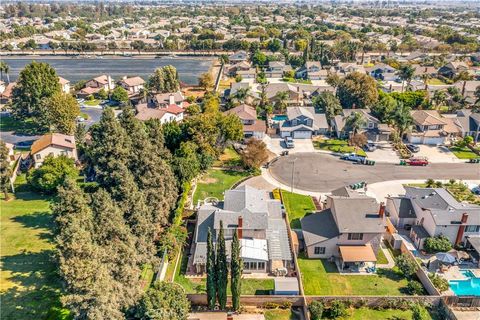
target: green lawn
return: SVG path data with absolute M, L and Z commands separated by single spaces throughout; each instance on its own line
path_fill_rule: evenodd
M 213 166 L 216 167 L 234 167 L 239 166 L 241 165 L 241 161 L 240 156 L 232 147 L 229 147 L 225 149 L 223 154 L 221 155 L 220 155 L 219 159 L 214 162 Z
M 201 179 L 198 184 L 194 196 L 194 204 L 197 204 L 198 200 L 202 200 L 208 197 L 215 197 L 221 200 L 223 199 L 224 195 L 223 196 L 224 191 L 230 189 L 235 183 L 248 176 L 250 174 L 246 172 L 241 172 L 229 170 L 210 169 Z
M 296 229 L 301 229 L 300 220 L 306 215 L 315 211 L 315 207 L 312 198 L 309 196 L 302 195 L 282 190 L 283 203 L 287 211 L 291 228 Z
M 426 82 L 430 85 L 445 85 L 445 83 L 439 79 L 437 78 L 434 78 L 430 79 Z
M 355 147 L 351 146 L 348 145 L 348 141 L 344 140 L 336 139 L 330 139 L 326 140 L 319 140 L 313 141 L 313 144 L 315 149 L 324 150 L 330 151 L 338 153 L 351 153 L 355 152 Z M 357 154 L 362 156 L 366 156 L 366 154 L 363 149 L 358 148 L 356 151 Z
M 0 200 L 1 210 L 0 220 L 1 224 L 1 238 L 0 243 L 1 255 L 0 290 L 2 305 L 2 319 L 44 319 L 47 315 L 53 319 L 65 319 L 69 312 L 60 308 L 59 300 L 61 284 L 56 272 L 56 267 L 53 261 L 53 249 L 51 228 L 53 223 L 50 208 L 49 199 L 30 191 L 22 185 L 24 177 L 20 175 L 16 182 L 18 192 L 15 199 L 7 202 Z
M 335 264 L 322 259 L 309 259 L 300 256 L 298 259 L 303 284 L 306 295 L 386 295 L 404 295 L 404 289 L 407 285 L 407 280 L 395 271 L 397 270 L 377 269 L 377 275 L 340 275 L 337 270 Z
M 346 320 L 363 320 L 367 319 L 372 320 L 408 320 L 412 319 L 412 310 L 399 310 L 395 309 L 377 310 L 372 309 L 368 308 L 361 308 L 355 309 L 348 310 L 349 314 L 348 316 L 339 319 Z
M 456 146 L 452 147 L 451 146 L 450 150 L 457 158 L 462 159 L 471 159 L 480 158 L 480 156 L 471 151 L 468 147 L 463 147 L 463 148 Z
M 265 320 L 294 320 L 299 318 L 289 309 L 273 309 L 271 310 L 267 310 L 264 312 Z
M 31 121 L 22 121 L 16 120 L 12 117 L 10 116 L 0 115 L 0 130 L 1 132 L 12 131 L 25 134 L 34 134 L 35 127 Z
M 147 290 L 150 286 L 152 282 L 154 276 L 154 272 L 153 267 L 151 264 L 147 264 L 143 265 L 141 274 L 140 276 L 144 290 Z
M 86 120 L 90 119 L 89 118 L 89 115 L 87 113 L 82 112 L 80 113 L 80 117 L 81 117 Z
M 95 99 L 91 100 L 85 100 L 84 103 L 85 105 L 90 106 L 96 106 L 100 104 L 101 102 L 101 100 Z
M 383 251 L 384 250 L 379 250 L 377 254 L 377 264 L 387 264 L 388 262 L 388 261 Z

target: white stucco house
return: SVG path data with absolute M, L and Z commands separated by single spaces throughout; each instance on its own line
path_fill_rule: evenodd
M 74 135 L 73 136 L 56 133 L 50 133 L 44 135 L 37 140 L 32 144 L 30 154 L 33 160 L 35 169 L 36 168 L 40 167 L 43 163 L 46 157 L 50 155 L 55 157 L 62 155 L 72 158 L 76 161 L 78 158 Z

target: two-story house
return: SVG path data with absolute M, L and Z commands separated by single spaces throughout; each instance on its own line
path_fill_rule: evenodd
M 292 70 L 292 66 L 288 65 L 281 61 L 270 61 L 268 65 L 267 69 L 265 72 L 265 76 L 268 78 L 282 78 L 285 73 Z
M 207 253 L 207 232 L 211 229 L 214 245 L 216 244 L 221 222 L 223 223 L 226 247 L 230 248 L 234 232 L 238 232 L 241 248 L 241 257 L 244 264 L 243 273 L 269 273 L 292 268 L 292 256 L 282 204 L 279 200 L 271 199 L 267 191 L 259 190 L 249 186 L 244 186 L 225 191 L 225 200 L 214 204 L 204 204 L 198 209 L 197 220 L 191 251 L 192 255 L 190 271 L 198 274 L 205 273 Z
M 85 84 L 85 87 L 76 94 L 80 97 L 86 97 L 91 95 L 95 95 L 103 89 L 104 91 L 108 92 L 114 89 L 115 85 L 113 80 L 110 76 L 104 75 L 88 80 Z
M 181 92 L 176 92 L 174 93 L 167 93 L 148 95 L 146 103 L 140 103 L 136 105 L 136 118 L 142 120 L 159 119 L 161 123 L 165 123 L 173 121 L 179 122 L 183 120 L 185 109 L 188 105 Z
M 127 91 L 129 95 L 134 95 L 138 93 L 144 88 L 145 82 L 141 77 L 137 76 L 133 77 L 129 78 L 125 77 L 117 83 Z
M 326 79 L 328 75 L 328 71 L 321 68 L 321 63 L 318 61 L 307 61 L 304 66 L 297 71 L 296 74 L 297 78 L 301 78 L 313 80 L 319 80 Z
M 449 129 L 449 121 L 441 116 L 436 110 L 415 110 L 410 113 L 413 119 L 413 130 L 407 134 L 408 142 L 416 144 L 437 145 L 444 144 L 447 137 L 454 135 L 459 130 L 454 128 Z
M 242 62 L 246 62 L 248 59 L 248 53 L 245 51 L 239 51 L 233 54 L 228 57 L 229 63 L 234 64 L 236 64 Z
M 444 188 L 431 188 L 405 187 L 406 192 L 404 196 L 394 197 L 387 197 L 386 212 L 393 224 L 398 228 L 402 228 L 408 224 L 412 226 L 410 232 L 410 237 L 418 249 L 422 249 L 426 238 L 441 235 L 446 236 L 454 246 L 465 242 L 466 237 L 480 234 L 480 206 L 476 205 L 459 202 Z
M 468 136 L 472 136 L 475 142 L 480 141 L 480 113 L 476 112 L 472 112 L 472 110 L 468 109 L 462 109 L 458 110 L 456 115 L 455 120 L 460 128 L 462 137 Z
M 377 255 L 385 228 L 386 222 L 385 215 L 385 206 L 377 203 L 375 199 L 367 196 L 345 187 L 333 191 L 327 198 L 325 210 L 306 216 L 300 220 L 301 224 L 306 253 L 309 258 L 334 258 L 340 270 L 347 268 L 355 270 L 373 264 L 377 261 Z
M 41 166 L 46 157 L 50 155 L 55 157 L 57 156 L 64 155 L 70 158 L 72 158 L 76 161 L 78 159 L 76 145 L 74 136 L 66 135 L 58 133 L 50 133 L 42 136 L 32 144 L 30 154 L 32 158 L 34 163 L 34 167 L 37 168 Z
M 61 91 L 64 93 L 70 93 L 71 88 L 70 83 L 70 81 L 59 76 L 59 82 L 61 87 Z
M 438 69 L 438 74 L 439 74 L 445 77 L 452 78 L 454 77 L 463 71 L 468 71 L 469 69 L 468 65 L 464 62 L 460 61 L 452 61 L 443 66 Z
M 255 108 L 249 105 L 243 104 L 228 110 L 224 114 L 233 114 L 237 115 L 240 119 L 243 125 L 243 129 L 244 137 L 247 138 L 253 137 L 261 140 L 264 136 L 266 131 L 266 126 L 265 121 L 257 119 L 257 113 Z
M 380 123 L 380 122 L 376 117 L 372 115 L 369 109 L 343 109 L 342 113 L 341 115 L 337 115 L 331 119 L 330 125 L 332 130 L 338 138 L 348 138 L 352 132 L 352 128 L 349 127 L 349 118 L 354 116 L 354 113 L 360 113 L 364 120 L 363 125 L 359 128 L 359 132 L 363 133 L 367 136 L 368 140 L 376 142 L 381 141 L 388 141 L 391 133 L 391 129 L 388 125 Z
M 383 63 L 379 63 L 377 64 L 376 64 L 372 67 L 368 69 L 370 75 L 376 79 L 378 79 L 386 81 L 394 81 L 398 79 L 397 70 L 389 65 Z
M 314 107 L 294 106 L 296 107 L 287 107 L 287 120 L 284 121 L 280 127 L 280 135 L 282 138 L 287 137 L 291 137 L 295 139 L 310 139 L 314 135 L 323 134 L 327 132 L 328 126 L 325 114 L 321 114 L 315 113 Z

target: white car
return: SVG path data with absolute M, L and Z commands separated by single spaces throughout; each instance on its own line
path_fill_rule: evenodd
M 77 117 L 77 122 L 81 123 L 85 121 L 86 121 L 86 119 L 80 116 Z

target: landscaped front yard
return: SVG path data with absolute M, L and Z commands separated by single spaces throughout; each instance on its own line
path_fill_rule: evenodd
M 1 212 L 0 220 L 1 224 L 1 258 L 0 291 L 2 303 L 2 319 L 44 319 L 48 314 L 53 319 L 67 319 L 63 317 L 68 315 L 68 311 L 60 309 L 59 299 L 61 290 L 60 280 L 57 275 L 56 267 L 53 261 L 53 249 L 51 229 L 53 225 L 49 199 L 33 192 L 27 191 L 24 185 L 17 185 L 16 199 L 8 201 L 0 200 Z M 53 315 L 52 310 L 57 310 Z
M 377 269 L 377 275 L 340 275 L 335 264 L 323 259 L 308 259 L 299 255 L 298 261 L 304 289 L 306 295 L 378 295 L 382 296 L 391 295 L 396 296 L 405 294 L 404 289 L 407 285 L 407 280 L 393 269 Z
M 454 146 L 450 148 L 450 150 L 457 158 L 462 159 L 471 159 L 480 158 L 480 156 L 476 154 L 467 147 L 462 147 Z
M 366 156 L 366 153 L 361 148 L 357 148 L 355 151 L 355 147 L 351 146 L 348 145 L 348 141 L 344 140 L 336 139 L 328 139 L 326 140 L 317 140 L 313 141 L 314 148 L 316 149 L 329 151 L 337 153 L 351 153 L 355 152 L 359 155 L 364 156 Z
M 249 176 L 249 172 L 243 172 L 227 170 L 215 169 L 209 169 L 205 175 L 199 180 L 194 196 L 194 204 L 197 204 L 198 200 L 202 200 L 209 197 L 214 197 L 223 200 L 224 194 L 223 196 L 224 191 L 229 189 L 237 182 L 244 178 Z
M 316 208 L 311 197 L 290 192 L 282 190 L 283 203 L 288 214 L 290 225 L 292 229 L 301 229 L 300 219 L 309 214 L 315 212 Z

